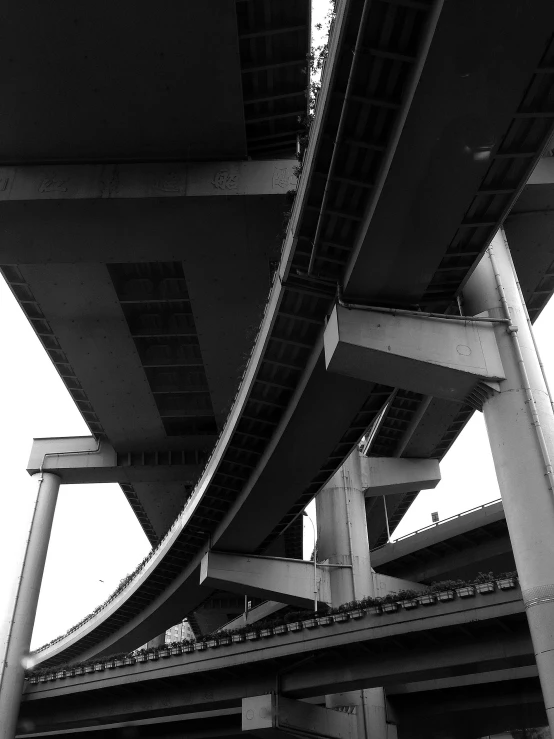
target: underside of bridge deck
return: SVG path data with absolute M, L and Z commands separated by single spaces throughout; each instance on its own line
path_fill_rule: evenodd
M 52 13 L 44 4 L 7 4 L 1 10 L 1 24 L 5 34 L 0 54 L 1 67 L 8 71 L 0 86 L 0 161 L 5 164 L 134 161 L 165 161 L 236 159 L 294 152 L 299 115 L 305 114 L 310 22 L 309 2 L 212 0 L 158 9 L 143 0 L 102 1 L 80 6 L 63 0 Z
M 534 678 L 534 666 L 528 630 L 519 593 L 481 596 L 479 603 L 469 605 L 461 600 L 434 606 L 415 615 L 411 612 L 382 616 L 367 616 L 365 620 L 279 636 L 260 642 L 238 644 L 179 657 L 27 686 L 22 705 L 20 736 L 31 736 L 72 730 L 79 736 L 93 729 L 114 730 L 138 722 L 137 730 L 149 736 L 148 722 L 162 720 L 158 730 L 175 728 L 183 720 L 197 720 L 196 711 L 221 719 L 231 709 L 237 709 L 244 697 L 275 691 L 275 674 L 279 674 L 280 691 L 288 697 L 317 701 L 325 693 L 379 685 L 390 687 L 401 730 L 403 721 L 415 737 L 422 728 L 411 723 L 411 700 L 415 692 L 429 693 L 455 679 L 462 685 L 519 677 Z M 476 703 L 469 693 L 447 704 L 450 712 L 471 710 Z M 488 704 L 501 723 L 504 701 L 496 702 L 491 690 Z M 215 722 L 213 735 L 233 733 L 234 717 L 229 724 Z M 480 692 L 482 704 L 487 705 L 487 687 Z
M 64 1 L 53 14 L 34 6 L 31 21 L 24 5 L 1 10 L 6 39 L 0 52 L 0 60 L 10 72 L 0 87 L 0 208 L 6 228 L 0 258 L 3 272 L 94 435 L 108 438 L 118 451 L 186 451 L 201 469 L 224 422 L 256 335 L 279 253 L 286 193 L 295 186 L 291 160 L 307 109 L 310 2 L 216 0 L 159 13 L 146 3 L 125 1 L 80 9 Z M 189 494 L 190 484 L 160 486 L 140 482 L 122 487 L 152 545 L 164 535 Z M 268 187 L 245 189 L 252 180 L 244 160 L 270 160 Z
M 202 469 L 228 414 L 258 328 L 272 277 L 272 265 L 280 254 L 278 241 L 289 181 L 295 182 L 290 159 L 237 165 L 223 163 L 201 166 L 111 168 L 114 196 L 98 194 L 107 168 L 58 167 L 55 182 L 43 186 L 46 170 L 18 167 L 8 171 L 9 200 L 0 203 L 5 229 L 0 255 L 3 272 L 94 435 L 108 439 L 118 452 L 180 452 Z M 162 537 L 181 509 L 196 478 L 164 486 L 137 480 L 133 486 L 133 499 L 153 543 Z
M 171 18 L 173 46 L 158 43 L 169 31 L 164 13 L 151 31 L 145 5 L 136 6 L 133 42 L 115 46 L 113 85 L 105 83 L 106 51 L 124 19 L 114 12 L 102 44 L 97 29 L 101 6 L 89 17 L 67 9 L 57 32 L 80 37 L 75 46 L 59 45 L 46 22 L 44 38 L 30 37 L 33 52 L 24 63 L 34 65 L 49 31 L 67 100 L 56 111 L 78 138 L 56 136 L 53 114 L 40 130 L 41 94 L 57 101 L 42 70 L 27 88 L 15 74 L 23 104 L 8 89 L 4 99 L 26 111 L 25 125 L 4 130 L 9 152 L 0 152 L 0 204 L 4 233 L 0 254 L 3 272 L 95 436 L 106 438 L 118 453 L 180 453 L 204 472 L 183 525 L 134 591 L 42 658 L 53 662 L 136 647 L 216 596 L 199 584 L 199 563 L 208 546 L 248 553 L 266 551 L 292 524 L 374 422 L 371 455 L 442 459 L 476 407 L 325 372 L 321 333 L 341 283 L 345 299 L 443 312 L 457 310 L 456 296 L 519 194 L 552 132 L 554 7 L 540 0 L 524 15 L 516 2 L 447 2 L 439 15 L 439 3 L 376 0 L 362 23 L 362 2 L 339 3 L 317 110 L 281 255 L 282 219 L 288 189 L 296 187 L 291 158 L 306 106 L 309 3 L 271 0 L 225 1 L 216 11 L 213 2 Z M 190 484 L 137 482 L 123 488 L 153 545 L 159 541 L 192 493 Z M 370 676 L 341 679 L 334 655 L 302 673 L 306 686 L 287 678 L 290 695 L 304 697 L 341 688 L 392 684 L 385 658 Z M 517 245 L 513 255 L 535 318 L 549 296 L 552 255 L 540 232 L 529 249 Z M 407 639 L 386 642 L 391 663 L 408 647 L 420 667 L 449 653 L 444 641 L 424 649 Z M 518 619 L 503 630 L 511 657 L 490 657 L 510 666 L 529 646 Z M 370 547 L 385 543 L 383 507 L 367 504 Z M 119 707 L 127 697 L 122 686 L 114 700 L 113 716 L 123 722 L 143 706 L 147 720 L 164 715 L 146 704 Z M 417 490 L 388 497 L 387 504 L 393 530 L 417 494 Z M 197 689 L 188 676 L 173 676 L 156 688 L 163 695 Z M 458 669 L 470 643 L 481 647 L 495 629 L 458 647 L 444 670 Z M 144 74 L 123 85 L 137 48 L 146 48 Z M 250 187 L 243 174 L 254 165 L 267 166 L 267 182 Z M 108 721 L 105 701 L 86 692 L 86 706 Z M 273 663 L 255 679 L 271 691 L 277 664 Z M 208 679 L 193 704 L 199 712 L 211 698 Z M 271 283 L 273 288 L 252 360 L 248 363 Z M 359 28 L 365 36 L 361 59 L 352 63 Z M 245 382 L 231 415 L 227 416 L 246 365 Z M 91 88 L 75 89 L 86 70 Z M 218 706 L 235 708 L 236 692 Z M 17 25 L 19 12 L 11 9 L 6 20 Z M 550 196 L 542 189 L 529 207 Z M 93 99 L 98 101 L 93 117 L 86 113 Z M 8 62 L 22 67 L 14 51 Z M 32 139 L 31 120 L 41 135 Z M 61 705 L 61 694 L 48 709 Z
M 177 603 L 185 585 L 188 605 L 208 597 L 192 579 L 209 537 L 224 550 L 261 552 L 282 535 L 347 456 L 370 424 L 380 418 L 369 454 L 392 457 L 422 407 L 423 412 L 403 449 L 403 456 L 442 458 L 475 410 L 473 406 L 435 398 L 428 403 L 419 393 L 326 374 L 320 335 L 335 298 L 337 280 L 343 284 L 345 298 L 442 311 L 456 309 L 455 297 L 518 195 L 551 135 L 554 8 L 550 2 L 536 1 L 532 13 L 520 14 L 517 3 L 448 2 L 442 7 L 422 2 L 372 2 L 363 24 L 364 50 L 354 67 L 352 53 L 360 27 L 363 2 L 339 3 L 324 77 L 279 269 L 258 341 L 236 404 L 196 495 L 186 527 L 172 548 L 173 565 L 157 570 L 131 610 L 134 625 L 126 632 L 121 620 L 88 635 L 81 648 L 104 650 L 136 640 L 175 614 L 155 615 L 157 600 Z M 291 177 L 286 166 L 273 163 L 270 194 L 233 193 L 237 180 L 231 164 L 217 165 L 207 180 L 211 197 L 187 191 L 173 162 L 163 178 L 154 177 L 144 198 L 125 197 L 124 177 L 103 185 L 97 198 L 71 198 L 63 173 L 40 172 L 33 199 L 20 198 L 6 181 L 4 203 L 9 232 L 4 271 L 53 357 L 66 371 L 65 377 L 95 434 L 106 434 L 115 448 L 134 452 L 137 443 L 159 445 L 164 451 L 187 446 L 201 464 L 220 430 L 240 376 L 239 355 L 248 354 L 259 311 L 267 293 L 279 212 Z M 258 17 L 258 0 L 238 3 L 240 60 L 244 73 L 245 54 L 272 55 L 274 63 L 288 63 L 303 39 L 299 19 L 281 17 L 290 4 L 275 2 L 274 30 Z M 141 484 L 127 493 L 155 542 L 170 524 L 190 490 L 158 490 Z M 383 543 L 386 536 L 383 508 L 368 504 L 370 547 Z M 391 527 L 395 527 L 418 491 L 388 497 Z M 36 242 L 20 215 L 26 211 L 44 227 L 45 240 Z M 56 224 L 68 220 L 68 236 L 58 248 Z M 257 22 L 274 41 L 257 46 Z M 108 379 L 107 390 L 89 396 L 87 387 Z M 291 72 L 281 83 L 293 96 L 297 80 Z M 45 242 L 53 261 L 35 262 Z M 254 231 L 252 252 L 242 234 Z M 98 263 L 88 261 L 88 253 L 101 254 Z M 539 285 L 529 277 L 528 296 Z M 91 314 L 93 298 L 101 311 Z

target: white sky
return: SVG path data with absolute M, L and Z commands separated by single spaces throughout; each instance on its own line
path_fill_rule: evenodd
M 0 488 L 0 617 L 5 618 L 22 557 L 25 538 L 36 493 L 36 483 L 29 478 L 25 470 L 33 437 L 87 435 L 88 430 L 56 371 L 8 288 L 0 278 L 0 333 L 3 349 L 0 367 L 1 406 L 0 443 L 0 467 L 3 479 Z M 101 603 L 148 552 L 151 547 L 118 485 L 61 486 L 42 587 L 32 645 L 36 647 L 62 633 Z M 393 538 L 431 523 L 430 513 L 437 510 L 442 519 L 499 497 L 498 489 L 482 415 L 477 412 L 441 465 L 442 481 L 435 490 L 422 492 L 395 533 Z M 550 383 L 554 387 L 554 350 L 551 339 L 554 322 L 554 304 L 550 304 L 537 322 L 536 335 Z M 305 520 L 305 557 L 310 555 L 313 545 L 312 526 Z M 315 2 L 314 23 L 326 6 L 325 2 Z M 313 504 L 308 508 L 313 517 Z

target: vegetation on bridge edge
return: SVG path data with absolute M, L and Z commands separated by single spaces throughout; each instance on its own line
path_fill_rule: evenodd
M 26 679 L 34 683 L 74 676 L 119 667 L 130 666 L 138 662 L 155 661 L 189 652 L 200 651 L 210 648 L 292 632 L 364 617 L 366 613 L 381 615 L 404 608 L 405 610 L 453 600 L 457 597 L 463 598 L 475 596 L 476 592 L 484 594 L 492 592 L 496 589 L 507 590 L 517 587 L 517 572 L 504 572 L 496 575 L 490 573 L 480 573 L 472 580 L 446 580 L 434 582 L 423 590 L 406 589 L 380 597 L 369 597 L 345 603 L 333 609 L 321 603 L 317 613 L 308 609 L 294 610 L 230 630 L 223 629 L 196 639 L 171 642 L 162 647 L 143 648 L 129 653 L 120 653 L 84 661 L 39 668 L 26 671 Z

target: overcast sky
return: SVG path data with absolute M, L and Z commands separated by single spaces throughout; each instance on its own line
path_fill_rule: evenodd
M 0 331 L 3 361 L 0 365 L 1 409 L 0 440 L 2 480 L 0 487 L 0 519 L 2 523 L 0 542 L 0 612 L 4 618 L 21 561 L 37 484 L 24 472 L 33 437 L 88 435 L 88 430 L 56 371 L 8 288 L 0 278 Z M 61 486 L 47 561 L 33 639 L 34 648 L 63 632 L 102 602 L 147 553 L 151 547 L 118 485 Z M 498 498 L 499 494 L 482 416 L 477 412 L 441 465 L 442 481 L 435 490 L 421 493 L 392 538 L 429 524 L 431 511 L 438 511 L 441 519 Z M 537 323 L 536 334 L 546 368 L 554 387 L 554 352 L 551 339 L 554 322 L 554 308 L 550 304 Z M 305 521 L 305 554 L 309 557 L 313 544 L 310 523 Z

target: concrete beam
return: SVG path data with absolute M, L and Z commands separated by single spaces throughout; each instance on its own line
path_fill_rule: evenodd
M 180 482 L 184 485 L 191 485 L 195 483 L 201 471 L 201 465 L 186 462 L 184 452 L 148 453 L 144 452 L 123 454 L 117 454 L 111 445 L 105 441 L 98 442 L 92 435 L 83 437 L 34 438 L 27 468 L 28 473 L 32 475 L 42 470 L 54 473 L 60 477 L 63 484 L 77 484 L 100 483 Z
M 326 739 L 356 739 L 357 733 L 357 720 L 355 715 L 325 708 L 273 694 L 243 698 L 242 703 L 242 731 L 250 732 L 256 736 L 267 737 L 271 738 L 291 734 L 295 736 L 322 737 Z
M 464 401 L 481 381 L 495 382 L 505 378 L 492 325 L 484 323 L 465 323 L 453 321 L 438 321 L 416 316 L 403 316 L 359 310 L 349 310 L 337 305 L 331 314 L 324 333 L 325 362 L 328 371 L 451 400 Z
M 200 585 L 271 599 L 269 604 L 260 604 L 260 619 L 282 608 L 284 603 L 308 608 L 312 607 L 314 600 L 314 562 L 281 558 L 223 553 L 210 551 L 202 559 L 200 574 Z M 380 597 L 404 589 L 424 590 L 426 586 L 409 580 L 373 573 L 373 587 L 376 596 Z M 329 564 L 318 564 L 317 570 L 318 602 L 331 603 Z M 235 620 L 239 626 L 245 622 L 242 615 Z M 231 624 L 226 624 L 225 628 L 231 628 Z M 249 618 L 248 622 L 259 620 Z
M 314 562 L 292 559 L 223 553 L 210 551 L 204 556 L 201 563 L 200 578 L 201 585 L 250 595 L 306 608 L 310 608 L 314 601 Z M 331 602 L 329 573 L 327 568 L 318 566 L 317 573 L 318 601 L 327 603 Z
M 266 161 L 197 162 L 87 165 L 0 166 L 0 201 L 100 199 L 120 199 L 221 196 L 282 195 L 291 189 L 295 189 L 297 180 L 294 171 L 297 164 L 296 160 L 270 160 Z
M 389 458 L 373 457 L 365 457 L 361 455 L 362 483 L 366 497 L 373 497 L 435 488 L 441 479 L 438 459 L 430 459 Z

